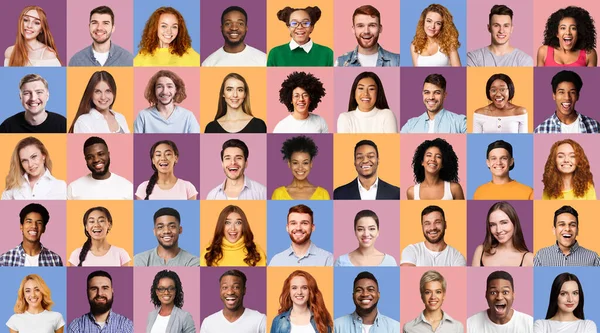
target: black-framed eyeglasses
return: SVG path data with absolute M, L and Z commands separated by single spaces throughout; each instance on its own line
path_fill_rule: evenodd
M 302 22 L 295 21 L 291 21 L 289 24 L 290 27 L 295 28 L 299 27 L 301 24 L 304 28 L 308 28 L 311 26 L 312 22 L 308 21 L 300 21 Z
M 157 287 L 156 289 L 159 293 L 163 293 L 167 292 L 171 293 L 175 291 L 176 291 L 176 287 L 166 287 L 168 288 L 162 287 Z

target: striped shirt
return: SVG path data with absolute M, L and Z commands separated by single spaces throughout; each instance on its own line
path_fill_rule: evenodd
M 96 322 L 94 317 L 91 312 L 75 319 L 69 324 L 68 333 L 133 333 L 133 324 L 131 320 L 119 314 L 115 313 L 111 310 L 106 320 L 104 327 L 102 328 Z
M 564 254 L 559 247 L 558 242 L 553 245 L 539 250 L 534 257 L 534 266 L 600 266 L 600 259 L 596 252 L 586 249 L 575 242 L 571 248 L 569 254 Z
M 0 256 L 0 266 L 25 266 L 26 254 L 23 248 L 21 242 L 17 247 L 10 250 Z M 39 254 L 38 261 L 38 266 L 63 266 L 63 264 L 60 256 L 44 247 L 42 244 L 40 244 L 41 250 Z

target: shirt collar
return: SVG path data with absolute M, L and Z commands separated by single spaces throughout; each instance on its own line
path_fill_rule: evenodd
M 88 312 L 87 315 L 89 320 L 93 321 L 91 322 L 96 324 L 98 324 L 97 323 L 94 316 L 91 312 Z M 112 310 L 111 308 L 105 322 L 105 325 L 109 325 L 110 321 L 110 317 L 111 318 L 113 313 Z
M 578 243 L 578 241 L 577 241 L 571 246 L 570 251 L 570 253 L 574 253 L 575 252 L 581 247 Z M 558 245 L 558 241 L 556 241 L 555 245 L 554 243 L 555 250 L 562 254 L 563 253 L 559 246 Z
M 244 182 L 243 189 L 246 188 L 252 189 L 251 188 L 250 183 L 248 178 L 245 174 L 244 177 Z M 220 191 L 224 191 L 225 185 L 227 181 L 227 179 L 219 185 L 219 189 Z
M 446 111 L 443 107 L 436 115 L 434 118 L 435 120 L 439 120 L 443 118 L 445 115 Z M 427 111 L 425 111 L 421 116 L 422 119 L 423 117 L 423 120 L 428 121 L 430 120 Z
M 442 311 L 443 314 L 441 322 L 448 321 L 452 323 L 455 320 L 446 313 Z M 429 325 L 429 322 L 425 319 L 424 314 L 425 313 L 421 312 L 419 318 L 420 321 L 424 323 L 428 323 Z
M 99 112 L 99 111 L 94 108 L 91 108 L 89 112 L 90 115 L 96 119 L 101 119 L 105 117 Z M 114 113 L 113 111 L 109 109 L 109 112 L 114 115 Z
M 316 253 L 316 246 L 312 242 L 312 240 L 308 250 L 304 256 L 304 257 L 308 257 L 310 255 L 315 255 Z M 288 256 L 296 255 L 295 254 L 295 253 L 292 246 L 290 244 L 290 246 L 288 249 Z
M 46 168 L 44 173 L 40 178 L 40 179 L 45 178 L 50 180 L 54 180 L 55 178 L 51 175 L 50 171 Z M 26 172 L 25 174 L 24 172 L 23 177 L 28 184 L 29 184 L 29 176 Z
M 21 242 L 18 246 L 17 249 L 17 250 L 21 256 L 25 256 L 25 252 Z M 45 251 L 45 249 L 42 243 L 40 243 L 40 254 Z
M 351 315 L 352 319 L 354 322 L 358 321 L 362 323 L 362 318 L 354 311 Z M 379 326 L 380 313 L 379 312 L 377 308 L 377 314 L 372 325 Z
M 365 189 L 360 182 L 359 177 L 357 177 L 357 179 L 359 190 L 370 191 L 372 189 L 377 189 L 378 187 L 378 182 L 379 178 L 377 177 L 374 183 L 370 188 L 369 190 Z
M 560 120 L 556 114 L 556 110 L 552 115 L 551 118 L 552 122 L 559 126 L 563 124 Z M 577 117 L 576 122 L 577 120 L 581 121 L 581 114 L 576 111 Z
M 358 48 L 358 46 L 356 46 L 356 47 L 352 52 L 348 62 L 351 63 L 356 63 L 359 61 L 358 58 L 359 53 Z M 389 60 L 388 59 L 383 51 L 382 47 L 378 44 L 378 50 L 377 55 L 378 53 L 378 59 L 380 59 L 383 61 Z
M 300 45 L 298 44 L 292 39 L 289 44 L 290 50 L 293 50 L 297 48 L 301 48 L 307 53 L 309 53 L 313 46 L 313 42 L 311 38 L 307 43 L 303 44 L 305 45 Z

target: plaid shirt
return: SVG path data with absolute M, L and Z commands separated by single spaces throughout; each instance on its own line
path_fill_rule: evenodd
M 557 116 L 555 111 L 551 117 L 547 119 L 542 123 L 535 129 L 535 133 L 561 133 L 561 122 Z M 595 120 L 580 113 L 578 113 L 579 123 L 579 127 L 580 133 L 600 133 L 600 124 Z
M 12 249 L 5 253 L 0 256 L 0 266 L 25 266 L 25 261 L 26 255 L 21 242 L 16 248 Z M 63 266 L 63 264 L 60 256 L 46 248 L 40 243 L 41 249 L 39 254 L 38 265 L 41 266 Z

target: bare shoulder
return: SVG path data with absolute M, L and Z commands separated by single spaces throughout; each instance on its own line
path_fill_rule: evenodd
M 537 66 L 544 66 L 545 61 L 546 59 L 548 47 L 547 45 L 543 45 L 538 48 L 537 57 Z
M 534 265 L 533 260 L 534 262 L 534 254 L 531 252 L 527 252 L 523 260 L 523 266 L 527 266 L 529 267 Z
M 527 111 L 525 107 L 520 106 L 516 106 L 514 111 L 514 115 L 522 115 L 527 114 Z
M 43 55 L 43 58 L 41 58 L 45 60 L 56 59 L 57 57 L 56 52 L 51 48 L 50 47 L 46 47 L 46 49 Z
M 464 198 L 464 193 L 462 187 L 459 183 L 455 182 L 451 182 L 450 189 L 454 199 L 457 200 L 463 200 Z
M 5 51 L 4 55 L 6 59 L 10 59 L 10 57 L 12 54 L 14 47 L 14 45 L 12 45 L 8 47 Z
M 488 113 L 489 109 L 488 105 L 483 107 L 479 108 L 474 111 L 474 113 L 479 114 L 484 114 L 484 115 Z
M 407 193 L 407 199 L 409 200 L 413 200 L 414 198 L 414 186 L 415 185 L 411 186 L 407 189 L 406 195 Z

